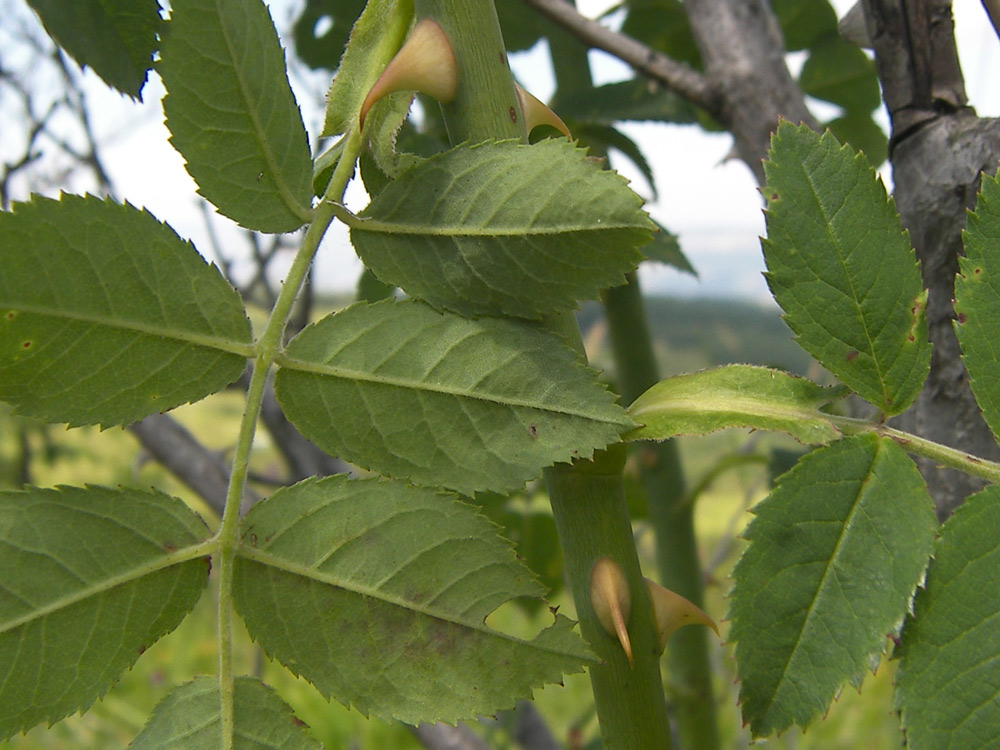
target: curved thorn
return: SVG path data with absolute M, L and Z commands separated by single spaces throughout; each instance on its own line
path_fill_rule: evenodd
M 684 597 L 646 578 L 645 580 L 648 588 L 656 622 L 661 653 L 671 634 L 680 627 L 693 624 L 701 624 L 711 628 L 719 636 L 719 631 L 714 621 L 702 610 Z
M 534 127 L 541 125 L 549 125 L 562 133 L 568 138 L 573 138 L 567 126 L 556 113 L 540 100 L 515 83 L 515 87 L 524 115 L 529 134 Z
M 592 607 L 602 627 L 611 635 L 617 637 L 626 655 L 630 666 L 633 666 L 633 656 L 629 637 L 626 626 L 630 613 L 631 600 L 626 577 L 620 566 L 609 557 L 602 557 L 596 561 L 592 569 L 590 579 L 590 598 Z
M 442 28 L 435 21 L 425 18 L 416 24 L 406 41 L 379 77 L 362 104 L 359 121 L 362 128 L 367 113 L 378 100 L 392 93 L 400 91 L 418 91 L 433 97 L 442 103 L 448 103 L 454 98 L 458 81 L 457 65 L 451 45 Z

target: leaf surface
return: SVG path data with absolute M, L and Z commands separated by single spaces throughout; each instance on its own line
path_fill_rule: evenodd
M 234 573 L 234 601 L 251 634 L 270 655 L 314 684 L 323 694 L 368 714 L 415 723 L 423 721 L 451 721 L 504 710 L 545 682 L 558 682 L 564 673 L 579 671 L 590 653 L 564 617 L 529 642 L 495 631 L 483 624 L 486 616 L 501 604 L 515 597 L 537 597 L 542 589 L 488 520 L 447 493 L 383 480 L 350 480 L 342 476 L 302 482 L 253 507 L 243 522 L 242 545 Z
M 735 569 L 730 616 L 741 688 L 740 699 L 744 718 L 756 737 L 783 730 L 793 723 L 803 726 L 825 710 L 846 681 L 859 679 L 872 657 L 885 651 L 889 635 L 899 627 L 931 554 L 936 524 L 933 505 L 915 465 L 894 442 L 870 434 L 839 441 L 809 454 L 779 480 L 773 493 L 753 510 L 755 517 L 743 535 L 750 543 Z
M 613 397 L 555 336 L 528 324 L 496 319 L 472 320 L 436 311 L 421 303 L 386 301 L 372 305 L 358 304 L 308 327 L 289 344 L 274 383 L 278 399 L 289 420 L 324 450 L 370 470 L 422 484 L 449 487 L 465 494 L 487 489 L 504 490 L 520 486 L 550 464 L 593 455 L 633 425 Z
M 141 92 L 147 78 L 161 25 L 160 6 L 157 0 L 27 0 L 29 4 L 38 15 L 49 35 L 83 67 L 90 67 L 109 85 L 132 97 L 141 99 Z
M 997 748 L 1000 728 L 1000 577 L 996 576 L 1000 565 L 1000 488 L 993 486 L 967 499 L 943 525 L 924 587 L 915 597 L 913 614 L 907 621 L 895 656 L 901 659 L 897 675 L 897 703 L 909 747 L 915 750 L 984 750 Z
M 823 444 L 840 437 L 840 432 L 819 409 L 844 394 L 842 390 L 821 387 L 808 380 L 767 368 L 744 365 L 731 365 L 673 377 L 657 383 L 639 397 L 629 409 L 629 415 L 643 426 L 626 434 L 625 439 L 632 440 L 650 439 L 661 440 L 681 435 L 703 435 L 721 429 L 736 427 L 785 431 L 805 444 Z
M 13 403 L 19 412 L 50 421 L 100 425 L 124 424 L 201 398 L 226 386 L 241 374 L 251 350 L 251 331 L 238 294 L 191 246 L 145 211 L 98 198 L 63 195 L 59 201 L 38 197 L 0 215 L 0 399 Z
M 461 146 L 420 162 L 383 189 L 359 217 L 350 221 L 352 242 L 364 262 L 386 283 L 399 286 L 412 296 L 467 315 L 509 315 L 534 319 L 550 311 L 573 308 L 577 299 L 594 298 L 602 288 L 618 285 L 643 257 L 638 248 L 649 242 L 654 226 L 641 208 L 641 201 L 621 177 L 604 169 L 564 139 L 548 139 L 530 146 L 506 141 Z
M 1000 381 L 997 364 L 1000 359 L 1000 184 L 995 177 L 984 175 L 975 213 L 970 214 L 964 235 L 965 257 L 959 259 L 960 271 L 955 283 L 955 309 L 957 314 L 956 331 L 963 350 L 963 360 L 970 375 L 972 389 L 985 420 L 996 437 L 1000 438 Z
M 274 233 L 294 231 L 310 218 L 312 165 L 303 121 L 288 82 L 283 53 L 266 6 L 257 0 L 173 0 L 171 18 L 161 50 L 162 59 L 157 68 L 168 92 L 163 104 L 172 144 L 185 158 L 188 171 L 199 187 L 199 192 L 222 213 L 248 229 Z
M 884 187 L 862 157 L 839 145 L 829 133 L 819 136 L 805 126 L 797 127 L 783 121 L 773 139 L 769 160 L 765 162 L 768 238 L 762 241 L 769 286 L 801 346 L 844 383 L 888 415 L 899 414 L 917 397 L 929 369 L 930 352 L 925 315 L 926 297 L 912 249 Z
M 216 678 L 200 677 L 174 689 L 158 704 L 146 726 L 130 746 L 130 750 L 188 750 L 195 748 L 209 750 L 222 749 L 219 682 Z M 302 722 L 295 717 L 290 707 L 268 686 L 254 678 L 241 677 L 234 680 L 234 750 L 321 750 L 321 745 L 307 733 Z
M 185 549 L 204 541 L 210 535 L 201 520 L 178 499 L 160 493 L 126 489 L 64 487 L 0 493 L 0 691 L 0 739 L 46 720 L 51 723 L 90 706 L 133 664 L 145 648 L 178 625 L 195 604 L 208 581 L 207 557 L 184 556 Z

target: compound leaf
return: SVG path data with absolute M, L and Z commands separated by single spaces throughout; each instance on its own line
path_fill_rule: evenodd
M 278 399 L 289 420 L 324 450 L 365 468 L 418 483 L 452 488 L 465 494 L 488 489 L 499 491 L 518 487 L 552 463 L 584 457 L 616 440 L 632 423 L 610 394 L 555 336 L 526 323 L 497 319 L 472 320 L 436 311 L 420 302 L 387 300 L 373 305 L 357 304 L 304 329 L 289 345 L 274 383 Z
M 965 257 L 960 258 L 960 272 L 956 279 L 955 288 L 956 331 L 963 349 L 963 359 L 971 378 L 971 386 L 984 418 L 995 436 L 1000 437 L 1000 381 L 997 376 L 997 363 L 1000 359 L 1000 231 L 1000 185 L 995 177 L 984 176 L 975 214 L 970 214 L 964 236 Z
M 132 97 L 141 99 L 141 91 L 147 79 L 161 24 L 160 6 L 157 0 L 28 0 L 28 3 L 40 18 L 48 34 L 83 67 L 89 66 L 109 85 Z
M 207 556 L 193 557 L 185 550 L 209 538 L 207 527 L 179 500 L 161 493 L 127 489 L 61 487 L 0 493 L 0 694 L 0 739 L 46 720 L 50 723 L 91 706 L 153 642 L 176 627 L 197 601 L 208 580 Z
M 234 574 L 234 601 L 251 634 L 269 655 L 314 684 L 324 694 L 368 714 L 415 723 L 423 721 L 455 721 L 508 708 L 542 684 L 559 681 L 564 673 L 579 671 L 591 656 L 564 617 L 529 642 L 492 630 L 483 620 L 499 605 L 515 597 L 537 597 L 542 589 L 492 524 L 469 506 L 441 491 L 382 480 L 352 480 L 340 476 L 302 482 L 253 507 L 243 522 L 242 542 Z
M 917 264 L 892 203 L 863 156 L 839 146 L 831 134 L 818 135 L 805 126 L 797 127 L 783 121 L 773 137 L 769 161 L 765 162 L 768 238 L 761 241 L 768 268 L 767 281 L 800 345 L 843 382 L 888 415 L 900 414 L 917 396 L 929 370 L 930 352 L 925 314 L 926 298 Z
M 744 534 L 750 543 L 735 569 L 730 618 L 741 687 L 740 700 L 744 717 L 756 737 L 796 724 L 803 726 L 826 709 L 846 680 L 858 680 L 872 657 L 884 651 L 890 634 L 899 628 L 931 553 L 936 526 L 933 504 L 916 466 L 894 442 L 870 434 L 839 441 L 809 454 L 779 480 L 773 493 L 754 509 L 755 517 Z
M 641 200 L 620 176 L 606 170 L 564 139 L 547 139 L 530 146 L 506 141 L 461 146 L 419 162 L 382 190 L 359 217 L 350 218 L 352 242 L 364 262 L 386 283 L 399 286 L 412 296 L 467 315 L 499 314 L 535 318 L 556 310 L 572 308 L 578 299 L 595 297 L 602 288 L 621 284 L 642 258 L 639 248 L 648 242 L 655 227 L 641 208 Z
M 901 659 L 897 675 L 897 701 L 908 746 L 914 750 L 982 750 L 998 748 L 1000 720 L 1000 580 L 996 574 L 1000 563 L 1000 488 L 993 486 L 969 498 L 943 525 L 923 589 L 915 597 L 913 614 L 906 622 L 896 656 Z
M 192 748 L 222 748 L 219 681 L 215 678 L 200 677 L 174 689 L 158 704 L 146 726 L 130 746 L 131 750 L 188 750 Z M 234 750 L 321 750 L 321 745 L 306 732 L 301 721 L 294 716 L 290 707 L 268 686 L 254 678 L 240 677 L 234 681 Z
M 222 213 L 247 228 L 272 233 L 294 231 L 310 219 L 312 166 L 304 124 L 287 79 L 284 57 L 269 12 L 260 0 L 174 0 L 158 69 L 168 93 L 163 104 L 172 144 L 186 159 L 188 171 L 198 185 L 199 192 Z
M 124 424 L 201 398 L 226 386 L 241 374 L 251 350 L 251 331 L 239 296 L 214 267 L 208 265 L 195 249 L 145 211 L 98 198 L 64 195 L 57 201 L 39 197 L 0 214 L 0 399 L 13 403 L 19 412 L 50 421 L 100 425 Z
M 841 437 L 840 432 L 819 409 L 844 394 L 842 389 L 827 388 L 777 370 L 747 365 L 730 365 L 714 369 L 672 377 L 654 385 L 637 399 L 629 409 L 630 416 L 642 425 L 624 436 L 628 440 L 652 439 L 661 440 L 681 435 L 702 435 L 721 429 L 736 427 L 785 431 L 805 444 L 822 444 Z

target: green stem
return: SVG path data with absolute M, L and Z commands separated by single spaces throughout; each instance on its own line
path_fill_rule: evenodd
M 658 570 L 661 584 L 700 607 L 704 607 L 703 576 L 694 523 L 694 507 L 685 491 L 685 481 L 676 444 L 668 440 L 639 446 L 640 478 L 648 498 L 650 520 L 655 532 Z M 705 627 L 686 627 L 678 630 L 667 644 L 667 681 L 681 747 L 692 750 L 716 750 L 720 745 L 709 654 L 709 632 Z M 629 404 L 660 379 L 638 280 L 632 273 L 626 285 L 607 290 L 603 298 L 619 383 L 624 401 Z
M 284 331 L 294 303 L 322 238 L 335 217 L 336 204 L 342 199 L 362 142 L 355 129 L 348 135 L 344 151 L 335 169 L 323 200 L 314 209 L 312 219 L 292 264 L 264 330 L 255 346 L 256 354 L 235 449 L 233 464 L 222 521 L 215 538 L 218 545 L 219 559 L 218 644 L 222 740 L 222 750 L 232 750 L 234 739 L 234 688 L 232 658 L 232 626 L 233 616 L 232 593 L 233 572 L 238 544 L 237 537 L 241 503 L 249 470 L 249 458 L 262 403 L 268 372 L 280 353 Z
M 831 415 L 825 415 L 829 422 L 845 436 L 874 432 L 878 435 L 892 439 L 910 454 L 930 459 L 942 466 L 946 466 L 983 479 L 991 483 L 1000 483 L 1000 464 L 961 450 L 949 447 L 903 431 L 882 424 L 854 418 Z
M 667 749 L 672 746 L 660 675 L 656 630 L 646 588 L 641 576 L 623 489 L 624 445 L 594 461 L 580 461 L 546 470 L 545 477 L 582 632 L 603 662 L 589 670 L 605 747 L 609 750 Z M 451 42 L 458 63 L 459 83 L 455 99 L 441 108 L 452 144 L 510 138 L 528 140 L 507 62 L 492 0 L 415 0 L 416 18 L 430 17 L 442 27 Z M 636 666 L 631 668 L 619 643 L 602 629 L 590 605 L 589 582 L 592 564 L 602 556 L 612 557 L 625 572 L 632 599 L 632 612 L 628 625 Z M 582 340 L 571 314 L 553 316 L 546 324 L 565 338 L 568 344 L 582 353 Z

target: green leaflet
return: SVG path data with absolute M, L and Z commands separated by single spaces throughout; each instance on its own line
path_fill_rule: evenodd
M 413 12 L 413 0 L 370 0 L 353 27 L 348 44 L 341 59 L 338 71 L 329 89 L 322 136 L 330 136 L 345 133 L 357 123 L 363 101 L 385 67 L 401 46 L 412 22 Z
M 957 314 L 956 331 L 963 350 L 963 361 L 971 376 L 971 386 L 986 422 L 995 436 L 1000 437 L 1000 384 L 997 367 L 1000 355 L 1000 255 L 1000 186 L 996 178 L 984 175 L 975 213 L 970 213 L 967 227 L 964 233 L 965 257 L 959 259 L 960 271 L 955 283 L 955 309 Z
M 90 67 L 109 85 L 132 97 L 141 99 L 141 92 L 147 78 L 161 25 L 160 4 L 155 0 L 27 0 L 42 21 L 48 34 L 83 67 Z
M 13 404 L 19 412 L 57 423 L 121 425 L 190 402 L 222 389 L 240 375 L 252 350 L 250 326 L 238 294 L 191 246 L 145 211 L 98 198 L 63 195 L 59 201 L 38 197 L 0 215 L 0 398 Z
M 0 493 L 0 691 L 0 740 L 44 721 L 53 722 L 88 707 L 108 689 L 148 646 L 178 625 L 195 604 L 208 580 L 207 556 L 191 557 L 190 548 L 210 536 L 202 521 L 179 500 L 160 493 L 126 489 L 64 487 Z
M 420 484 L 449 487 L 465 494 L 488 489 L 499 491 L 517 488 L 552 463 L 590 457 L 594 450 L 616 441 L 621 432 L 634 425 L 611 395 L 554 335 L 524 323 L 497 319 L 474 320 L 436 311 L 422 303 L 386 301 L 372 305 L 357 304 L 304 329 L 288 346 L 275 381 L 276 394 L 286 415 L 304 434 L 328 452 L 363 467 Z
M 874 64 L 860 48 L 844 40 L 835 30 L 813 45 L 800 73 L 799 84 L 805 94 L 837 104 L 852 114 L 869 113 L 880 105 L 880 91 Z
M 859 678 L 872 656 L 883 652 L 888 642 L 886 637 L 899 627 L 931 553 L 936 525 L 932 501 L 914 464 L 894 442 L 870 434 L 839 441 L 809 454 L 779 480 L 773 493 L 754 509 L 755 517 L 743 535 L 750 543 L 734 571 L 730 639 L 735 641 L 743 716 L 756 737 L 783 730 L 793 723 L 803 726 L 825 711 L 845 681 Z
M 913 614 L 907 621 L 895 656 L 901 659 L 897 677 L 897 702 L 909 749 L 916 750 L 982 750 L 998 748 L 1000 722 L 1000 577 L 996 576 L 1000 565 L 1000 488 L 993 486 L 967 499 L 943 526 L 923 589 L 916 594 Z
M 158 704 L 146 726 L 129 747 L 133 750 L 190 750 L 194 748 L 214 749 L 221 747 L 221 725 L 219 684 L 216 678 L 200 677 L 173 690 Z M 253 678 L 241 677 L 234 680 L 234 750 L 321 750 L 321 745 L 306 732 L 302 723 L 294 716 L 290 707 L 268 686 Z
M 305 129 L 287 78 L 283 53 L 268 11 L 260 0 L 174 0 L 158 68 L 168 93 L 163 104 L 172 144 L 184 157 L 201 194 L 229 218 L 250 229 L 275 233 L 293 231 L 309 221 L 311 210 L 311 162 Z
M 564 673 L 578 671 L 591 656 L 565 617 L 528 643 L 492 630 L 483 621 L 501 603 L 516 597 L 537 597 L 542 589 L 488 520 L 447 493 L 383 480 L 352 480 L 340 476 L 306 481 L 278 492 L 253 508 L 242 522 L 242 541 L 234 574 L 234 601 L 251 634 L 270 655 L 314 684 L 323 694 L 366 713 L 411 723 L 469 718 L 510 707 L 542 683 L 559 681 Z
M 563 139 L 547 139 L 531 146 L 508 142 L 490 142 L 472 146 L 463 145 L 417 163 L 381 191 L 359 217 L 350 219 L 352 242 L 365 264 L 382 280 L 432 304 L 472 316 L 486 314 L 538 318 L 548 312 L 574 307 L 578 299 L 595 297 L 600 289 L 624 283 L 624 273 L 633 269 L 643 256 L 638 248 L 648 242 L 654 227 L 627 183 Z
M 730 365 L 714 369 L 672 377 L 654 385 L 637 399 L 629 409 L 629 415 L 642 425 L 624 436 L 628 440 L 654 439 L 661 440 L 681 435 L 702 435 L 721 429 L 736 427 L 785 431 L 805 444 L 822 444 L 841 437 L 840 432 L 819 409 L 844 394 L 842 389 L 827 388 L 777 370 L 745 365 Z
M 890 416 L 902 412 L 918 395 L 929 368 L 930 346 L 927 340 L 925 312 L 926 296 L 912 249 L 885 190 L 863 158 L 838 145 L 830 134 L 819 136 L 805 126 L 797 127 L 783 121 L 773 137 L 769 161 L 765 162 L 768 238 L 761 241 L 768 269 L 766 276 L 771 290 L 802 347 L 853 390 Z

